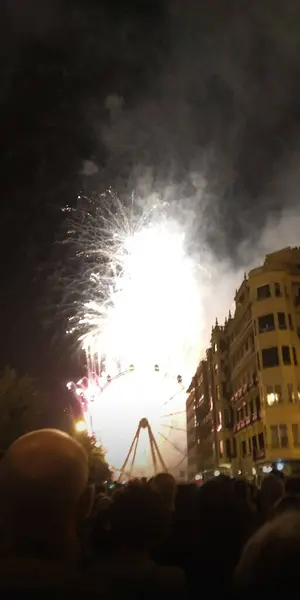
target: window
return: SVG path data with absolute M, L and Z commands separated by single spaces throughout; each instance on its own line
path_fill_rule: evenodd
M 242 457 L 245 457 L 247 453 L 246 441 L 244 439 L 241 443 L 241 451 Z
M 218 351 L 218 347 L 216 342 L 214 345 L 214 352 L 217 352 Z
M 287 384 L 288 397 L 288 401 L 290 402 L 294 402 L 295 400 L 293 384 L 289 383 L 291 384 Z
M 222 416 L 221 412 L 218 412 L 217 423 L 217 427 L 219 432 L 222 428 Z
M 214 370 L 217 375 L 218 371 L 218 364 L 215 364 L 214 369 Z
M 220 458 L 224 457 L 223 456 L 223 450 L 224 452 L 223 444 L 223 440 L 220 440 L 219 445 L 219 450 Z
M 271 296 L 270 290 L 270 286 L 268 285 L 263 285 L 265 286 L 258 287 L 257 290 L 257 299 L 263 299 L 267 298 Z
M 251 436 L 248 440 L 249 452 L 250 454 L 252 451 L 252 441 Z
M 282 346 L 282 356 L 283 364 L 286 365 L 290 365 L 291 363 L 290 349 L 289 346 Z
M 291 314 L 288 314 L 288 319 L 289 327 L 292 331 L 293 329 L 293 324 Z
M 229 411 L 228 409 L 224 409 L 224 424 L 225 428 L 226 428 L 230 427 L 230 418 Z
M 298 423 L 296 424 L 292 424 L 292 431 L 293 441 L 293 445 L 299 447 L 300 445 L 300 434 L 299 425 Z
M 296 351 L 297 350 L 293 347 L 292 346 L 293 357 L 294 365 L 297 366 L 298 364 L 297 356 Z
M 266 389 L 266 397 L 268 406 L 273 406 L 271 405 L 278 404 L 282 399 L 282 393 L 280 384 L 275 386 L 267 386 Z
M 231 444 L 229 439 L 227 439 L 226 442 L 226 456 L 229 460 L 231 457 Z
M 280 312 L 277 314 L 278 318 L 278 325 L 279 329 L 287 329 L 286 318 L 286 317 L 285 313 L 281 312 Z
M 275 326 L 274 316 L 272 313 L 270 314 L 259 317 L 258 322 L 258 327 L 259 333 L 262 333 L 274 330 Z
M 275 367 L 279 365 L 279 357 L 278 348 L 276 347 L 270 347 L 272 348 L 267 348 L 262 350 L 262 360 L 263 368 L 268 368 Z
M 288 437 L 287 426 L 285 425 L 279 425 L 279 431 L 280 443 L 282 448 L 287 448 L 288 446 Z
M 236 457 L 236 440 L 234 436 L 233 441 L 233 457 Z
M 274 448 L 279 448 L 279 438 L 278 427 L 276 426 L 272 426 L 270 427 L 271 437 L 271 446 L 274 450 Z
M 258 434 L 258 446 L 260 450 L 264 450 L 265 446 L 264 436 L 263 432 L 262 432 Z
M 259 413 L 261 406 L 260 398 L 258 395 L 255 400 L 255 405 L 257 413 Z
M 281 296 L 281 291 L 280 284 L 278 283 L 274 283 L 275 295 L 277 297 Z

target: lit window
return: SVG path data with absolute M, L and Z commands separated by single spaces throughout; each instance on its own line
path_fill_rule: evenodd
M 278 385 L 274 387 L 272 386 L 267 386 L 266 388 L 266 392 L 267 404 L 270 406 L 277 404 L 281 401 L 282 397 L 281 386 Z
M 220 457 L 224 456 L 223 455 L 224 447 L 223 440 L 220 440 L 219 445 L 219 447 Z

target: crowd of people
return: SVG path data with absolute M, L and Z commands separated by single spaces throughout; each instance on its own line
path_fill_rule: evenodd
M 7 450 L 0 463 L 0 544 L 0 592 L 3 596 L 27 592 L 46 593 L 62 597 L 145 598 L 200 598 L 203 593 L 241 598 L 266 593 L 276 597 L 296 586 L 298 578 L 297 566 L 300 561 L 300 477 L 286 479 L 275 470 L 264 479 L 259 489 L 244 480 L 220 475 L 198 487 L 193 484 L 178 484 L 169 473 L 158 474 L 150 480 L 133 480 L 124 485 L 117 485 L 110 494 L 104 487 L 96 489 L 89 478 L 88 459 L 81 445 L 67 434 L 54 430 L 39 430 L 21 437 Z

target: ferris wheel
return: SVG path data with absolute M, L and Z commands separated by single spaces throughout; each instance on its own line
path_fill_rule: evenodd
M 150 477 L 161 471 L 170 472 L 177 478 L 185 478 L 187 453 L 186 444 L 186 431 L 185 390 L 181 375 L 173 376 L 165 372 L 157 365 L 149 369 L 140 370 L 131 365 L 124 371 L 119 371 L 113 378 L 109 375 L 92 373 L 75 384 L 68 384 L 68 388 L 75 393 L 81 403 L 84 419 L 89 432 L 103 445 L 107 459 L 118 480 L 122 481 L 133 477 Z

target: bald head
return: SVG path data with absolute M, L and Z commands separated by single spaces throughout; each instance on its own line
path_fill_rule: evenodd
M 41 514 L 55 517 L 64 512 L 76 509 L 77 504 L 86 487 L 88 479 L 88 459 L 83 449 L 76 441 L 66 434 L 56 430 L 46 429 L 33 432 L 23 436 L 10 446 L 1 463 L 1 492 L 6 512 L 15 513 L 25 512 L 27 516 Z

